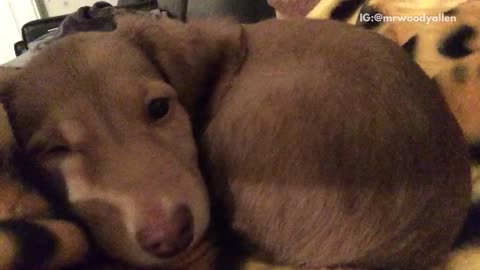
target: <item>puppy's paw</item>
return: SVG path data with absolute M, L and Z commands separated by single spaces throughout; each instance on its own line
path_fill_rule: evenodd
M 89 248 L 89 244 L 83 231 L 75 224 L 66 221 L 47 219 L 34 221 L 20 220 L 11 220 L 0 222 L 0 269 L 5 270 L 34 269 L 59 269 L 72 266 L 81 262 L 86 258 Z

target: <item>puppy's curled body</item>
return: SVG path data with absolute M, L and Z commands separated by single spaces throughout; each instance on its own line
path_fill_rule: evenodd
M 25 152 L 38 141 L 47 146 L 58 144 L 69 151 L 48 164 L 34 155 L 30 158 L 63 179 L 71 203 L 90 224 L 94 235 L 116 256 L 134 263 L 163 266 L 184 257 L 155 258 L 141 246 L 133 234 L 145 225 L 159 229 L 172 228 L 171 224 L 151 218 L 155 212 L 169 218 L 179 205 L 190 210 L 193 219 L 194 239 L 189 248 L 195 248 L 209 224 L 217 226 L 225 224 L 246 243 L 249 251 L 261 260 L 282 265 L 315 269 L 331 266 L 348 266 L 375 269 L 428 269 L 441 263 L 458 233 L 469 204 L 470 188 L 466 144 L 460 129 L 435 85 L 402 49 L 377 34 L 335 21 L 268 21 L 253 25 L 200 21 L 185 24 L 169 20 L 127 16 L 118 21 L 118 29 L 111 33 L 85 33 L 68 37 L 44 51 L 7 86 L 15 94 L 4 100 L 16 137 Z M 168 98 L 171 109 L 166 119 L 156 122 L 145 116 L 146 107 L 154 97 Z M 197 149 L 210 194 L 208 198 L 202 188 L 197 156 Z M 115 224 L 118 229 L 107 239 L 108 224 Z M 212 200 L 213 219 L 209 222 L 208 199 Z
M 449 249 L 464 216 L 469 194 L 469 172 L 463 136 L 437 88 L 413 62 L 393 44 L 374 34 L 355 30 L 345 25 L 333 22 L 272 21 L 244 28 L 247 53 L 244 64 L 232 80 L 231 87 L 214 91 L 201 144 L 213 174 L 211 186 L 233 213 L 231 223 L 235 231 L 250 240 L 252 245 L 273 261 L 297 265 L 314 266 L 352 264 L 377 268 L 426 269 L 439 262 Z M 226 189 L 219 189 L 219 181 L 227 181 Z

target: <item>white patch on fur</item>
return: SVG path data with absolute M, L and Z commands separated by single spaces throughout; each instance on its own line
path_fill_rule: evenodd
M 140 265 L 150 266 L 163 264 L 161 260 L 143 250 L 138 243 L 135 236 L 137 230 L 137 226 L 135 217 L 138 211 L 139 211 L 134 202 L 128 194 L 121 193 L 108 190 L 103 190 L 98 187 L 88 189 L 88 192 L 83 193 L 80 195 L 77 191 L 78 196 L 74 200 L 70 199 L 73 203 L 77 202 L 93 200 L 99 200 L 104 201 L 114 206 L 121 211 L 122 224 L 124 224 L 127 231 L 127 242 L 121 247 L 115 247 L 119 250 L 114 254 L 120 254 L 117 252 L 121 251 L 120 255 L 128 261 Z M 115 228 L 93 228 L 101 231 L 106 230 L 115 230 Z M 81 184 L 76 186 L 76 187 L 81 186 Z
M 135 238 L 137 227 L 135 220 L 138 210 L 134 202 L 128 194 L 104 190 L 100 187 L 92 185 L 85 173 L 85 169 L 83 165 L 81 154 L 74 154 L 65 158 L 60 165 L 60 170 L 66 182 L 69 199 L 73 204 L 96 199 L 107 202 L 121 210 L 122 218 L 128 232 L 128 238 L 130 243 L 126 243 L 122 248 L 123 252 L 129 254 L 130 260 L 136 260 L 139 264 L 151 265 L 158 264 L 160 261 L 152 255 L 149 254 L 140 247 Z M 78 138 L 70 138 L 76 140 Z
M 59 125 L 59 129 L 64 138 L 69 144 L 74 146 L 80 144 L 85 141 L 85 140 L 87 136 L 85 130 L 85 129 L 78 121 L 72 120 L 63 120 Z
M 139 211 L 134 201 L 130 196 L 125 194 L 109 191 L 104 191 L 96 190 L 93 195 L 97 198 L 107 201 L 116 206 L 121 210 L 122 214 L 123 224 L 125 224 L 128 234 L 129 244 L 124 246 L 124 251 L 131 255 L 129 261 L 135 261 L 140 264 L 149 265 L 158 265 L 162 261 L 146 252 L 141 248 L 136 239 L 136 232 L 138 228 L 138 224 L 136 224 L 136 216 Z
M 60 171 L 64 178 L 66 182 L 67 190 L 69 199 L 73 202 L 79 200 L 85 199 L 86 197 L 90 197 L 92 192 L 92 188 L 85 173 L 85 169 L 83 165 L 82 158 L 79 154 L 73 154 L 63 159 L 63 160 L 60 164 Z

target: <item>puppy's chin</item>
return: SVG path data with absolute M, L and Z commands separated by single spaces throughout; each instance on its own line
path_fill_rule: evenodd
M 203 241 L 203 237 L 194 236 L 195 238 L 189 247 L 175 255 L 167 258 L 159 258 L 143 249 L 136 239 L 135 234 L 137 228 L 135 223 L 132 218 L 134 209 L 126 206 L 131 204 L 126 202 L 122 203 L 122 207 L 116 207 L 117 203 L 113 204 L 108 201 L 100 199 L 90 199 L 83 201 L 78 201 L 72 204 L 75 210 L 90 229 L 96 243 L 103 251 L 107 256 L 114 260 L 135 268 L 146 269 L 169 268 L 175 268 L 178 266 L 188 264 L 199 252 L 197 245 L 198 241 Z
M 200 248 L 188 249 L 181 253 L 168 259 L 159 259 L 147 253 L 142 251 L 139 253 L 129 253 L 128 257 L 120 258 L 124 263 L 136 269 L 154 270 L 155 269 L 180 269 L 185 266 L 189 265 L 197 260 L 206 253 L 206 249 L 202 247 Z
M 166 258 L 161 259 L 143 250 L 140 246 L 138 242 L 134 240 L 133 236 L 130 233 L 130 240 L 122 247 L 116 247 L 116 252 L 106 252 L 113 255 L 115 259 L 119 260 L 135 268 L 148 269 L 161 269 L 165 268 L 172 269 L 176 269 L 189 264 L 200 256 L 204 254 L 206 250 L 203 245 L 196 245 L 195 243 L 188 248 L 176 255 Z

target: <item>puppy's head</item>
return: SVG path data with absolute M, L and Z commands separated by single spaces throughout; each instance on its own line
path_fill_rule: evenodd
M 127 17 L 119 22 L 119 29 L 110 33 L 84 33 L 68 37 L 47 49 L 38 56 L 13 79 L 3 85 L 2 91 L 12 127 L 24 156 L 47 186 L 53 187 L 57 194 L 62 194 L 87 223 L 101 246 L 111 255 L 138 266 L 162 266 L 176 263 L 189 253 L 201 239 L 209 225 L 209 198 L 197 164 L 197 152 L 192 130 L 191 119 L 200 102 L 214 85 L 218 77 L 223 75 L 234 58 L 240 43 L 240 27 L 228 23 L 222 24 L 194 23 L 188 25 L 164 19 L 159 20 L 137 17 Z

